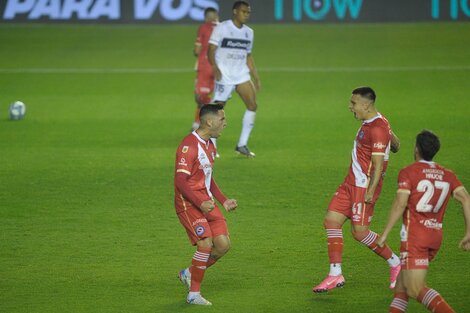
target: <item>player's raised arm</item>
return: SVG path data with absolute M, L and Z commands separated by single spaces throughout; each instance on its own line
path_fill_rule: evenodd
M 463 238 L 459 243 L 459 247 L 467 251 L 470 251 L 470 196 L 466 190 L 465 188 L 461 187 L 462 188 L 457 188 L 457 189 L 454 193 L 454 198 L 462 204 L 462 205 L 464 216 L 466 227 L 466 232 Z

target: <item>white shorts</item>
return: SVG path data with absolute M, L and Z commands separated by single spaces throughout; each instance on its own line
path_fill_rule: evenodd
M 224 85 L 217 82 L 215 84 L 213 102 L 218 102 L 216 101 L 225 102 L 232 97 L 231 96 L 231 95 L 233 91 L 236 87 L 236 85 Z

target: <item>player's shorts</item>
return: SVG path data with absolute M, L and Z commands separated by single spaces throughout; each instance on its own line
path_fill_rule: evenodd
M 197 71 L 197 75 L 195 87 L 195 94 L 200 95 L 205 95 L 210 94 L 213 92 L 215 84 L 215 80 L 213 74 L 212 68 L 210 67 L 202 67 Z
M 371 203 L 365 204 L 364 200 L 365 198 L 366 188 L 357 187 L 343 182 L 336 191 L 328 207 L 328 211 L 338 212 L 348 217 L 354 225 L 369 226 L 373 217 L 375 200 Z
M 190 208 L 185 211 L 178 213 L 178 218 L 185 229 L 192 245 L 196 245 L 197 241 L 207 238 L 213 238 L 222 235 L 229 235 L 226 221 L 218 206 L 216 206 L 210 213 L 205 215 L 199 209 Z
M 400 252 L 401 265 L 403 269 L 427 269 L 429 266 L 429 262 L 431 262 L 437 254 L 440 248 L 442 241 L 442 232 L 430 231 L 422 232 L 418 235 L 415 234 L 406 241 L 401 241 Z

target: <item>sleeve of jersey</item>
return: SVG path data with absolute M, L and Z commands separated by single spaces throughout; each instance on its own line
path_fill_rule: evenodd
M 175 184 L 178 189 L 181 193 L 185 199 L 189 200 L 192 204 L 198 208 L 200 208 L 201 205 L 204 200 L 199 198 L 191 189 L 187 181 L 189 177 L 190 176 L 182 172 L 177 172 L 175 176 Z
M 221 39 L 222 41 L 222 37 L 221 30 L 222 27 L 219 23 L 214 29 L 211 35 L 209 40 L 209 44 L 212 44 L 216 46 L 219 46 Z
M 217 200 L 217 201 L 223 205 L 227 199 L 224 194 L 223 194 L 213 178 L 211 178 L 211 183 L 210 190 L 212 194 Z
M 175 185 L 185 198 L 198 208 L 199 208 L 204 199 L 201 199 L 195 195 L 195 193 L 191 189 L 188 180 L 191 174 L 191 170 L 194 164 L 197 154 L 195 147 L 191 147 L 187 145 L 182 144 L 178 149 L 176 156 L 176 164 L 175 181 Z
M 372 155 L 385 155 L 386 148 L 387 148 L 390 140 L 390 136 L 389 131 L 384 128 L 380 127 L 373 127 L 371 130 L 371 137 Z
M 250 54 L 251 54 L 253 48 L 254 40 L 254 33 L 252 33 L 252 36 L 250 44 L 247 49 L 247 53 Z
M 411 181 L 409 178 L 408 174 L 405 170 L 401 170 L 398 176 L 398 191 L 396 192 L 403 192 L 409 194 L 411 193 L 411 189 L 412 189 L 411 185 Z

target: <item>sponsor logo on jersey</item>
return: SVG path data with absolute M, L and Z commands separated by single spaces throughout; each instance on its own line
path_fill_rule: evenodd
M 248 40 L 238 39 L 224 38 L 222 41 L 221 46 L 222 48 L 226 48 L 237 49 L 247 50 L 250 44 L 250 41 Z
M 192 223 L 193 226 L 197 224 L 203 223 L 207 223 L 207 219 L 203 218 L 199 218 L 201 219 L 197 219 L 194 221 Z
M 427 259 L 415 259 L 415 266 L 428 266 L 429 264 L 429 260 Z
M 187 153 L 189 149 L 189 146 L 183 146 L 182 151 L 182 153 Z
M 352 216 L 352 221 L 357 222 L 359 222 L 361 218 L 360 215 L 355 214 L 355 215 Z
M 421 223 L 426 227 L 432 229 L 438 229 L 438 230 L 442 229 L 442 223 L 437 222 L 437 220 L 433 218 L 433 219 L 420 220 L 420 224 Z
M 205 230 L 203 226 L 197 226 L 195 230 L 197 235 L 200 236 L 204 234 Z
M 378 143 L 374 143 L 373 147 L 377 149 L 382 149 L 386 148 L 386 145 L 380 142 Z
M 179 162 L 178 165 L 183 166 L 187 166 L 187 165 L 186 161 L 184 157 L 182 157 Z

